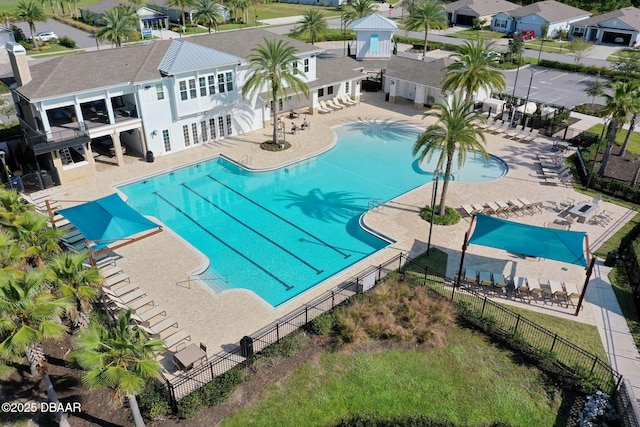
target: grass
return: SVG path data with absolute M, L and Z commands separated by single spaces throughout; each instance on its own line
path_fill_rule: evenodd
M 632 153 L 640 155 L 640 133 L 636 132 L 632 132 L 630 140 L 627 150 Z M 616 145 L 621 146 L 624 142 L 627 132 L 626 128 L 617 133 L 616 138 Z M 588 129 L 588 132 L 591 132 L 597 135 L 601 135 L 603 128 L 603 124 L 597 124 Z
M 639 51 L 631 49 L 623 49 L 611 55 L 606 59 L 607 61 L 616 62 L 626 57 L 631 57 L 636 56 L 636 58 L 639 54 Z
M 511 352 L 499 349 L 491 344 L 480 334 L 455 326 L 450 329 L 446 344 L 443 348 L 424 351 L 394 350 L 377 353 L 354 353 L 325 352 L 319 361 L 303 365 L 282 382 L 267 389 L 260 400 L 223 421 L 220 426 L 319 426 L 330 425 L 339 419 L 353 414 L 370 413 L 388 417 L 420 414 L 461 425 L 478 425 L 498 421 L 508 425 L 533 427 L 556 425 L 562 400 L 562 391 L 545 383 L 545 379 L 537 369 L 519 363 Z
M 424 270 L 419 268 L 417 265 L 426 266 L 440 276 L 445 276 L 448 262 L 448 253 L 434 247 L 431 247 L 429 255 L 423 254 L 414 259 L 414 262 L 407 266 L 407 270 L 418 273 L 424 273 Z
M 634 304 L 633 291 L 630 286 L 626 271 L 622 262 L 617 262 L 615 267 L 608 276 L 612 285 L 617 298 L 622 310 L 635 343 L 636 347 L 640 348 L 640 321 L 638 317 L 638 313 Z
M 568 54 L 569 50 L 564 47 L 567 42 L 562 42 L 550 40 L 545 40 L 542 42 L 539 40 L 531 40 L 525 42 L 525 48 L 528 49 L 539 50 L 542 43 L 542 51 L 552 53 L 559 53 Z
M 479 30 L 469 29 L 454 33 L 449 35 L 449 37 L 466 39 L 474 40 L 479 39 L 495 39 L 502 38 L 506 37 L 506 34 L 498 32 L 486 30 Z

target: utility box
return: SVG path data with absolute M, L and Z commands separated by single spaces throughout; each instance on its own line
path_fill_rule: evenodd
M 242 357 L 249 358 L 253 357 L 254 353 L 253 343 L 253 339 L 249 336 L 244 336 L 240 341 L 241 353 Z
M 607 255 L 605 262 L 605 266 L 610 267 L 614 267 L 619 256 L 618 251 L 614 250 L 611 250 Z

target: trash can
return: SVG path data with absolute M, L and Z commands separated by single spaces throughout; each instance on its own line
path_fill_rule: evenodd
M 618 251 L 614 250 L 611 250 L 607 255 L 605 262 L 605 266 L 610 267 L 614 267 L 619 256 Z
M 249 358 L 253 357 L 254 352 L 253 345 L 253 339 L 249 336 L 244 336 L 240 341 L 241 353 L 242 357 Z
M 152 151 L 147 151 L 146 156 L 146 161 L 150 163 L 154 162 L 154 155 Z

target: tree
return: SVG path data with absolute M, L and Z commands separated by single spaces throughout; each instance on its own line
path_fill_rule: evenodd
M 593 44 L 589 42 L 583 38 L 579 37 L 575 37 L 567 44 L 567 48 L 571 53 L 574 57 L 574 64 L 578 64 L 583 57 L 593 48 Z
M 48 226 L 48 218 L 34 211 L 27 211 L 16 215 L 11 219 L 6 219 L 6 214 L 3 214 L 0 223 L 7 231 L 17 241 L 25 256 L 25 260 L 30 267 L 35 268 L 43 268 L 45 259 L 51 253 L 60 251 L 59 240 L 65 232 Z
M 167 6 L 176 7 L 180 8 L 181 11 L 183 32 L 184 32 L 186 24 L 186 18 L 185 9 L 189 7 L 194 7 L 196 0 L 167 0 Z
M 344 6 L 344 13 L 342 16 L 342 20 L 345 26 L 356 20 L 370 15 L 376 13 L 376 11 L 374 8 L 374 0 L 349 0 Z
M 135 37 L 138 33 L 135 27 L 137 19 L 135 14 L 131 15 L 131 7 L 127 6 L 117 6 L 104 13 L 99 22 L 99 27 L 95 34 L 96 38 L 101 41 L 107 40 L 117 47 L 121 47 L 123 43 L 127 40 Z
M 630 51 L 627 55 L 621 56 L 619 62 L 615 63 L 614 68 L 617 70 L 627 74 L 640 74 L 640 52 Z
M 7 29 L 11 28 L 11 23 L 15 21 L 16 19 L 16 11 L 12 11 L 6 10 L 4 11 L 0 11 L 0 20 Z
M 520 33 L 515 33 L 509 41 L 508 46 L 508 51 L 510 52 L 513 63 L 513 58 L 518 57 L 518 61 L 519 63 L 524 49 L 524 39 Z
M 303 79 L 305 75 L 298 67 L 293 66 L 300 59 L 295 55 L 297 50 L 282 40 L 271 40 L 264 38 L 264 44 L 254 48 L 249 56 L 249 62 L 248 78 L 242 90 L 242 94 L 244 97 L 267 90 L 270 92 L 271 109 L 273 132 L 273 143 L 278 143 L 277 130 L 278 98 L 286 96 L 289 90 L 298 94 L 302 92 L 308 99 L 309 89 Z
M 53 284 L 60 295 L 70 298 L 76 304 L 65 311 L 67 316 L 75 327 L 86 328 L 89 324 L 89 314 L 91 310 L 91 304 L 99 294 L 99 286 L 104 280 L 100 274 L 99 270 L 95 267 L 88 268 L 84 265 L 88 257 L 87 251 L 81 252 L 70 252 L 66 251 L 55 255 L 46 263 L 52 274 Z
M 606 169 L 615 141 L 619 129 L 627 120 L 629 114 L 634 115 L 640 111 L 640 97 L 638 84 L 634 82 L 625 82 L 619 81 L 612 85 L 613 95 L 605 94 L 606 103 L 602 110 L 610 119 L 606 133 L 607 146 L 598 174 L 605 175 Z
M 473 104 L 466 101 L 458 95 L 454 95 L 450 103 L 438 103 L 433 106 L 440 112 L 426 112 L 424 117 L 437 117 L 437 122 L 427 128 L 418 138 L 413 148 L 413 155 L 419 154 L 419 160 L 431 159 L 434 155 L 438 156 L 437 168 L 442 169 L 444 166 L 444 177 L 438 215 L 445 216 L 446 199 L 454 158 L 457 154 L 457 162 L 459 166 L 463 165 L 467 156 L 470 152 L 474 154 L 478 153 L 488 160 L 488 154 L 483 145 L 485 138 L 484 133 L 474 125 L 474 121 L 485 120 L 483 115 L 473 110 Z
M 48 374 L 46 358 L 41 343 L 45 340 L 61 338 L 66 332 L 65 326 L 60 323 L 60 314 L 72 304 L 68 299 L 56 297 L 45 289 L 45 271 L 40 269 L 33 269 L 26 273 L 21 272 L 11 273 L 6 272 L 0 276 L 0 328 L 0 334 L 4 338 L 0 345 L 0 358 L 10 360 L 15 356 L 26 356 L 29 362 L 33 376 L 42 376 L 50 402 L 59 402 L 51 380 Z M 61 412 L 56 415 L 61 426 L 68 426 L 65 414 Z
M 540 28 L 540 36 L 541 42 L 548 37 L 549 28 L 550 28 L 549 24 L 550 23 L 546 22 L 542 24 Z
M 586 94 L 592 97 L 591 108 L 593 111 L 594 107 L 595 97 L 604 95 L 604 85 L 599 79 L 599 74 L 597 79 L 588 83 L 587 87 L 583 90 Z
M 328 31 L 328 26 L 324 16 L 319 10 L 313 9 L 308 9 L 304 14 L 301 21 L 299 23 L 300 25 L 294 28 L 290 34 L 294 37 L 298 37 L 304 34 L 308 34 L 312 45 L 314 45 L 317 40 L 325 35 Z
M 213 27 L 217 30 L 219 24 L 225 21 L 224 12 L 224 8 L 213 0 L 199 0 L 195 7 L 197 9 L 193 17 L 195 21 L 204 25 L 208 28 L 208 32 L 211 33 L 211 28 Z
M 5 116 L 6 116 L 9 121 L 10 121 L 11 117 L 16 112 L 14 104 L 8 99 L 4 97 L 0 96 L 0 115 Z
M 43 7 L 34 0 L 20 0 L 17 9 L 17 17 L 21 20 L 27 22 L 29 26 L 32 40 L 35 46 L 38 47 L 38 42 L 35 37 L 36 31 L 35 22 L 47 22 L 47 17 Z
M 90 389 L 99 389 L 105 386 L 113 390 L 112 399 L 121 405 L 126 397 L 133 416 L 135 426 L 145 426 L 138 405 L 136 397 L 142 390 L 148 380 L 156 377 L 161 372 L 161 365 L 156 359 L 157 355 L 164 350 L 162 340 L 156 338 L 150 339 L 142 329 L 131 327 L 131 310 L 121 312 L 114 327 L 109 330 L 99 324 L 92 324 L 76 336 L 74 348 L 69 357 L 86 371 L 82 379 L 84 385 Z
M 424 41 L 423 52 L 426 56 L 427 49 L 428 33 L 430 29 L 447 29 L 446 15 L 442 3 L 438 0 L 420 0 L 414 3 L 404 21 L 406 31 L 417 31 L 424 30 Z
M 468 41 L 456 52 L 450 56 L 457 60 L 446 67 L 446 72 L 442 82 L 443 86 L 441 90 L 454 92 L 461 89 L 465 95 L 465 101 L 473 103 L 475 93 L 484 88 L 491 90 L 503 91 L 506 87 L 505 79 L 503 74 L 497 70 L 492 68 L 492 59 L 489 54 L 491 50 L 492 44 L 485 45 L 483 41 L 480 40 Z

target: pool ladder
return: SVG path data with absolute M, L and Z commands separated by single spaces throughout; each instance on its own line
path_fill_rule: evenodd
M 242 165 L 250 165 L 251 163 L 251 156 L 247 155 L 238 162 Z
M 381 199 L 370 199 L 368 203 L 368 209 L 366 210 L 374 210 L 378 211 L 381 205 Z

